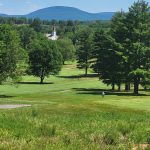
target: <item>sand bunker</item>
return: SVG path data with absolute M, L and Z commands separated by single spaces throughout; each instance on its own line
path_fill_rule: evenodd
M 0 109 L 13 109 L 23 107 L 30 107 L 32 105 L 19 104 L 0 104 Z

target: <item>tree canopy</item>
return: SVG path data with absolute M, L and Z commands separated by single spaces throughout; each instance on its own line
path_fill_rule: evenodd
M 39 77 L 40 77 L 41 81 L 39 82 L 43 83 L 45 77 L 50 75 L 53 74 L 53 75 L 58 73 L 60 71 L 62 63 L 62 56 L 60 52 L 58 51 L 56 43 L 52 41 L 49 41 L 47 38 L 40 35 L 38 40 L 33 44 L 30 52 L 29 53 L 29 74 Z
M 76 51 L 75 47 L 70 39 L 66 38 L 58 40 L 57 44 L 58 48 L 60 51 L 62 55 L 63 61 L 63 65 L 65 62 L 66 61 L 70 61 L 75 60 L 76 56 L 75 57 Z
M 92 49 L 93 41 L 93 33 L 91 29 L 90 28 L 86 28 L 81 30 L 80 30 L 77 35 L 77 40 L 76 44 L 77 46 L 77 67 L 81 69 L 81 68 L 84 69 L 85 69 L 85 75 L 87 75 L 88 69 L 89 68 L 91 63 L 90 61 L 92 57 L 92 51 L 93 47 Z
M 17 69 L 17 64 L 19 60 L 19 56 L 18 58 L 20 51 L 20 44 L 19 35 L 18 35 L 16 30 L 15 30 L 9 25 L 0 25 L 0 83 L 1 83 L 5 81 L 9 78 L 15 80 L 18 74 Z
M 94 42 L 96 54 L 96 58 L 97 60 L 94 66 L 95 71 L 101 72 L 99 73 L 103 81 L 107 83 L 110 82 L 114 84 L 121 85 L 119 84 L 124 83 L 127 85 L 134 84 L 134 94 L 138 94 L 140 84 L 144 85 L 149 83 L 150 71 L 150 8 L 146 2 L 142 0 L 136 2 L 129 8 L 129 12 L 127 13 L 122 12 L 118 13 L 113 17 L 112 21 L 111 30 L 106 34 L 102 32 L 96 32 L 95 35 Z

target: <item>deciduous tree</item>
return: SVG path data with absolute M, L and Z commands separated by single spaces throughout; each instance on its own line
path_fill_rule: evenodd
M 71 61 L 75 59 L 76 50 L 75 47 L 70 39 L 66 38 L 58 40 L 57 44 L 58 48 L 60 51 L 62 55 L 63 59 L 63 64 L 65 64 L 65 61 Z
M 19 60 L 19 56 L 20 42 L 19 35 L 17 33 L 11 26 L 7 25 L 0 25 L 0 84 L 5 81 L 9 78 L 14 80 L 15 78 L 16 80 L 18 75 L 17 70 L 17 64 Z
M 50 41 L 45 37 L 40 36 L 38 40 L 32 46 L 32 48 L 30 52 L 29 53 L 29 72 L 30 74 L 35 76 L 40 77 L 40 83 L 42 84 L 44 80 L 45 77 L 50 75 L 53 74 L 53 75 L 58 73 L 61 69 L 62 63 L 62 56 L 58 49 L 57 48 L 56 43 L 52 41 Z

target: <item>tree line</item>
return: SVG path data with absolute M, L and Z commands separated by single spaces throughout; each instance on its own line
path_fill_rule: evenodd
M 116 85 L 120 91 L 121 89 L 121 85 L 125 85 L 125 89 L 126 91 L 130 90 L 132 83 L 134 86 L 134 93 L 138 94 L 140 85 L 145 88 L 149 88 L 150 82 L 150 9 L 149 4 L 142 0 L 139 0 L 130 7 L 128 13 L 123 12 L 123 11 L 116 13 L 111 22 L 103 23 L 101 21 L 89 22 L 72 22 L 74 21 L 55 22 L 56 27 L 61 30 L 59 33 L 59 41 L 51 41 L 46 38 L 42 29 L 44 24 L 38 19 L 33 20 L 30 25 L 25 25 L 17 26 L 5 24 L 0 25 L 0 83 L 1 83 L 7 80 L 17 80 L 20 75 L 24 73 L 40 77 L 40 82 L 43 83 L 45 77 L 51 75 L 55 75 L 61 70 L 61 66 L 68 60 L 77 60 L 77 67 L 81 69 L 85 69 L 85 76 L 87 76 L 89 67 L 93 69 L 93 70 L 105 84 L 112 86 L 112 90 L 115 90 Z
M 41 83 L 43 83 L 45 77 L 50 75 L 52 74 L 56 74 L 60 71 L 61 67 L 65 61 L 69 60 L 73 60 L 75 55 L 75 48 L 71 40 L 67 38 L 64 38 L 57 41 L 54 41 L 48 40 L 48 38 L 42 33 L 37 32 L 32 28 L 28 26 L 22 26 L 15 28 L 13 26 L 6 24 L 0 26 L 0 78 L 0 82 L 1 84 L 6 81 L 17 81 L 21 75 L 25 74 L 32 75 L 36 76 L 41 78 L 40 79 Z
M 138 94 L 140 85 L 144 86 L 145 89 L 149 87 L 150 83 L 150 7 L 145 1 L 141 0 L 134 3 L 129 9 L 128 13 L 123 12 L 123 11 L 116 13 L 112 20 L 111 26 L 109 31 L 105 31 L 101 29 L 97 30 L 93 33 L 93 31 L 89 28 L 82 30 L 79 37 L 77 41 L 78 48 L 77 52 L 78 68 L 85 68 L 85 75 L 87 75 L 87 71 L 89 67 L 93 68 L 94 72 L 98 73 L 100 79 L 106 84 L 112 86 L 113 91 L 117 85 L 119 90 L 121 90 L 121 85 L 125 83 L 125 91 L 131 90 L 130 89 L 132 82 L 134 86 L 134 94 Z

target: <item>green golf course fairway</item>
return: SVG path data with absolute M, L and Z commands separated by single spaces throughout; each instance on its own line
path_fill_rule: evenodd
M 45 84 L 39 84 L 40 79 L 32 76 L 24 76 L 20 84 L 14 85 L 0 85 L 0 104 L 28 104 L 32 107 L 27 107 L 12 109 L 0 109 L 0 150 L 16 150 L 20 149 L 27 150 L 45 150 L 43 149 L 52 150 L 102 150 L 108 149 L 117 150 L 132 149 L 137 144 L 150 144 L 150 91 L 139 90 L 141 95 L 135 97 L 132 92 L 127 93 L 123 91 L 121 92 L 112 92 L 109 87 L 104 84 L 91 74 L 87 77 L 79 77 L 76 75 L 81 75 L 85 71 L 76 69 L 75 63 L 64 66 L 61 72 L 57 77 L 51 76 L 45 80 Z M 104 98 L 100 95 L 104 90 L 106 94 Z

